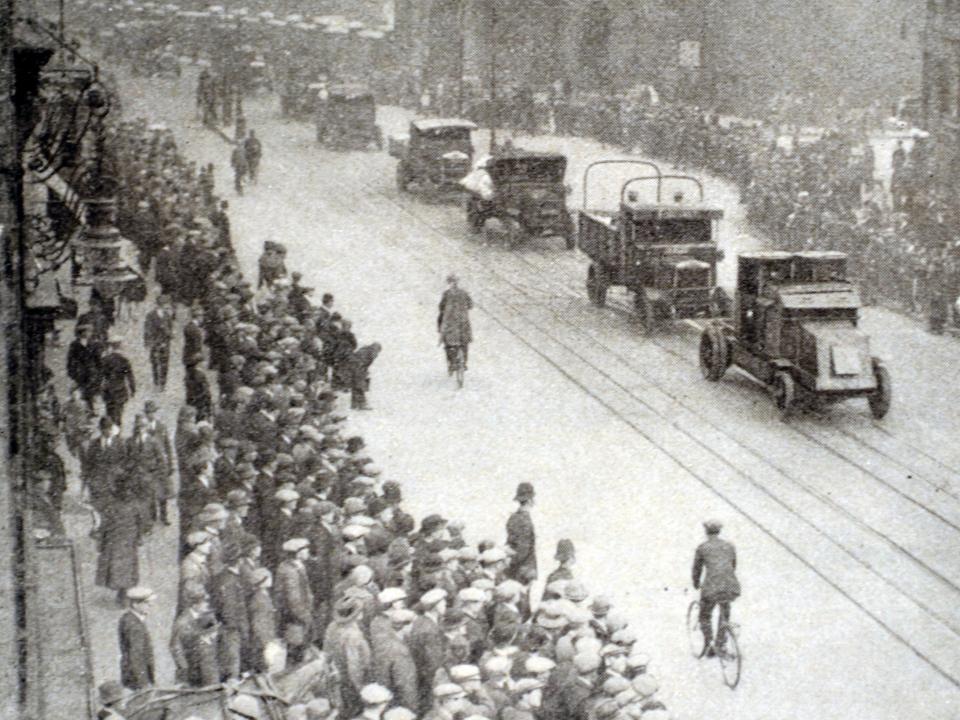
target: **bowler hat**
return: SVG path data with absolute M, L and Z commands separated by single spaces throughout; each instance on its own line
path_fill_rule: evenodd
M 533 498 L 535 493 L 532 484 L 528 482 L 522 482 L 517 485 L 515 499 L 517 501 L 521 501 Z
M 565 538 L 558 541 L 556 550 L 555 559 L 560 562 L 564 562 L 574 558 L 576 556 L 574 544 L 570 539 Z

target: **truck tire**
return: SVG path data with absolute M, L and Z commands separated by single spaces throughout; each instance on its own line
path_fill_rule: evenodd
M 892 388 L 889 373 L 887 370 L 878 360 L 874 359 L 873 364 L 873 370 L 876 383 L 876 389 L 872 394 L 868 396 L 868 401 L 872 416 L 878 420 L 882 419 L 887 413 L 890 408 L 892 400 Z
M 606 278 L 605 273 L 595 265 L 591 264 L 588 269 L 587 281 L 586 282 L 588 297 L 592 303 L 598 307 L 604 307 L 606 299 L 608 284 Z
M 699 356 L 701 372 L 704 378 L 712 382 L 717 382 L 722 378 L 729 365 L 729 344 L 721 329 L 714 326 L 708 326 L 701 335 L 700 350 Z
M 794 408 L 796 400 L 796 392 L 795 383 L 790 374 L 784 371 L 779 371 L 774 374 L 773 389 L 773 396 L 774 402 L 782 417 L 788 418 Z

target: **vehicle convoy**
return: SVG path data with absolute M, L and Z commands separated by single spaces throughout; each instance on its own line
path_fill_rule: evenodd
M 376 104 L 372 92 L 364 86 L 355 84 L 334 85 L 318 98 L 316 116 L 317 141 L 323 146 L 338 150 L 353 150 L 382 149 L 382 131 L 376 123 Z
M 858 328 L 860 300 L 856 286 L 846 278 L 847 257 L 844 253 L 823 251 L 778 252 L 747 253 L 738 257 L 738 280 L 732 321 L 712 321 L 702 332 L 699 355 L 701 369 L 706 380 L 719 381 L 729 366 L 735 365 L 770 388 L 777 407 L 785 415 L 804 400 L 811 404 L 834 402 L 853 397 L 866 397 L 873 417 L 883 418 L 890 408 L 892 388 L 888 372 L 880 360 L 870 354 L 869 337 Z
M 434 118 L 411 121 L 408 136 L 394 136 L 389 139 L 389 154 L 399 160 L 397 168 L 397 187 L 402 192 L 409 191 L 412 186 L 428 196 L 459 194 L 464 190 L 459 181 L 470 172 L 474 152 L 470 135 L 477 127 L 472 121 L 457 119 Z
M 566 206 L 567 186 L 563 183 L 568 159 L 561 154 L 529 152 L 524 150 L 508 150 L 484 159 L 461 183 L 469 192 L 466 205 L 467 225 L 473 233 L 483 232 L 488 242 L 503 241 L 512 248 L 534 237 L 561 237 L 569 250 L 574 248 L 573 222 Z
M 589 298 L 595 305 L 603 307 L 610 286 L 623 286 L 634 293 L 634 305 L 647 333 L 675 319 L 702 317 L 721 317 L 726 313 L 729 303 L 722 289 L 717 286 L 716 265 L 723 257 L 716 240 L 716 223 L 723 215 L 722 210 L 704 205 L 702 183 L 689 176 L 663 175 L 654 163 L 634 160 L 605 160 L 590 164 L 584 174 L 584 209 L 579 213 L 578 246 L 591 260 L 586 283 Z M 621 184 L 619 208 L 613 211 L 588 208 L 589 173 L 599 165 L 634 164 L 651 168 L 651 174 L 632 178 Z M 699 191 L 699 203 L 693 204 L 684 200 L 681 193 L 677 193 L 672 204 L 661 202 L 664 180 L 695 185 Z M 631 188 L 642 182 L 656 183 L 656 202 L 642 202 Z

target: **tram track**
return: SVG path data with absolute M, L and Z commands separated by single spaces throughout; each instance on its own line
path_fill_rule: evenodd
M 797 502 L 797 495 L 771 490 L 769 472 L 773 471 L 781 485 L 792 485 L 863 531 L 865 524 L 831 498 L 794 477 L 690 406 L 687 402 L 645 374 L 617 350 L 549 306 L 557 298 L 570 297 L 570 287 L 553 287 L 561 292 L 545 291 L 544 278 L 509 278 L 479 253 L 450 246 L 452 234 L 409 204 L 373 184 L 361 181 L 348 182 L 349 172 L 337 182 L 353 186 L 351 197 L 362 198 L 359 203 L 349 203 L 330 192 L 329 200 L 347 214 L 382 213 L 382 207 L 371 200 L 385 201 L 413 222 L 405 232 L 382 240 L 405 251 L 424 267 L 436 272 L 437 237 L 447 245 L 441 249 L 451 262 L 462 266 L 466 257 L 476 274 L 495 281 L 473 292 L 479 307 L 497 324 L 667 456 L 719 498 L 723 500 L 952 683 L 960 688 L 960 669 L 947 658 L 933 657 L 940 644 L 914 643 L 910 626 L 904 627 L 903 619 L 917 617 L 915 611 L 890 611 L 909 604 L 956 639 L 960 626 L 940 607 L 933 607 L 925 598 L 946 594 L 951 596 L 949 605 L 956 608 L 960 586 L 884 534 L 874 530 L 874 536 L 937 582 L 938 590 L 926 586 L 920 594 L 885 575 L 877 563 L 864 559 L 843 540 L 822 527 L 822 518 L 811 520 L 811 507 Z M 801 535 L 813 535 L 843 556 L 839 564 L 826 562 L 821 554 L 813 560 L 784 538 L 782 519 L 765 517 L 770 504 L 805 527 Z M 604 367 L 612 357 L 638 382 L 628 384 Z M 558 321 L 603 356 L 591 357 L 591 350 L 555 331 Z M 851 587 L 842 568 L 853 568 L 858 581 L 866 572 L 870 577 L 859 587 Z M 431 244 L 429 255 L 421 243 L 410 242 L 410 233 L 425 234 Z M 717 477 L 730 474 L 743 480 L 750 490 L 746 494 L 727 478 Z M 877 602 L 883 597 L 889 602 L 891 590 L 901 598 L 886 608 Z M 494 294 L 486 287 L 509 288 L 509 297 Z M 887 587 L 882 597 L 863 589 Z M 643 393 L 656 393 L 662 397 L 655 403 Z M 655 343 L 660 351 L 671 351 Z

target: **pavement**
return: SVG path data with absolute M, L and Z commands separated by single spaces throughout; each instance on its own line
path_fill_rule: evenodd
M 288 267 L 303 272 L 305 284 L 336 294 L 338 308 L 354 322 L 360 343 L 379 341 L 385 348 L 373 369 L 372 412 L 349 418 L 387 475 L 402 482 L 407 503 L 416 517 L 435 511 L 466 521 L 469 541 L 489 537 L 501 542 L 516 482 L 532 481 L 539 492 L 534 514 L 542 576 L 550 572 L 556 540 L 571 537 L 578 550 L 577 576 L 628 614 L 661 682 L 663 699 L 679 717 L 798 718 L 949 719 L 960 715 L 960 567 L 956 560 L 960 519 L 957 383 L 960 347 L 951 339 L 930 337 L 914 321 L 883 311 L 865 311 L 862 323 L 894 378 L 894 409 L 882 424 L 871 420 L 862 403 L 849 403 L 783 423 L 763 391 L 736 372 L 717 385 L 703 382 L 696 367 L 696 333 L 685 327 L 653 337 L 640 336 L 621 296 L 606 310 L 589 306 L 583 288 L 587 260 L 554 241 L 535 242 L 515 252 L 475 245 L 466 233 L 462 210 L 396 194 L 393 162 L 386 154 L 330 153 L 317 149 L 310 126 L 280 121 L 276 99 L 265 97 L 247 102 L 248 127 L 255 128 L 265 147 L 261 181 L 241 197 L 232 195 L 228 145 L 200 126 L 193 114 L 190 73 L 181 81 L 132 82 L 120 75 L 126 113 L 147 115 L 172 127 L 186 156 L 217 165 L 217 188 L 230 200 L 232 228 L 242 267 L 253 274 L 264 239 L 274 239 L 288 246 Z M 691 658 L 685 628 L 692 551 L 702 538 L 701 519 L 717 516 L 725 522 L 724 535 L 737 544 L 743 595 L 733 607 L 745 656 L 744 678 L 734 693 L 722 686 L 718 664 Z M 446 374 L 435 332 L 436 305 L 449 271 L 457 271 L 475 300 L 473 348 L 465 387 L 458 391 Z M 175 528 L 157 530 L 142 549 L 143 580 L 163 593 L 152 618 L 161 682 L 173 676 L 166 645 L 176 583 Z M 732 259 L 738 251 L 763 245 L 749 233 L 733 187 L 707 178 L 707 197 L 726 208 L 719 238 L 728 258 L 721 271 L 722 284 L 732 284 Z M 116 609 L 86 576 L 97 680 L 116 675 Z M 544 137 L 518 140 L 527 147 L 564 151 L 570 158 L 568 178 L 579 179 L 587 162 L 612 153 L 585 140 Z M 181 396 L 181 370 L 176 362 L 168 396 L 160 398 L 169 428 Z M 402 129 L 407 115 L 388 107 L 380 112 L 386 135 Z M 146 384 L 146 359 L 135 353 L 140 329 L 126 325 L 140 382 Z M 618 182 L 611 177 L 600 185 L 608 197 Z M 79 515 L 70 525 L 81 538 L 84 524 Z M 81 541 L 87 567 L 93 550 Z

